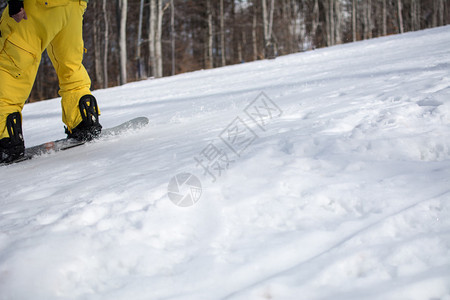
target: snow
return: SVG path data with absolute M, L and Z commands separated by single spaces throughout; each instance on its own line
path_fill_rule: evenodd
M 128 84 L 124 86 L 94 92 L 102 111 L 101 123 L 107 128 L 137 116 L 146 116 L 151 120 L 148 127 L 70 150 L 43 156 L 27 162 L 0 168 L 0 299 L 233 299 L 417 299 L 450 300 L 450 26 L 435 29 L 344 45 L 267 60 Z M 26 144 L 30 146 L 63 137 L 59 99 L 24 106 L 23 115 Z M 200 180 L 203 189 L 197 203 L 186 207 L 177 206 L 168 198 L 168 183 L 180 173 L 190 173 Z M 189 193 L 184 185 L 179 193 Z

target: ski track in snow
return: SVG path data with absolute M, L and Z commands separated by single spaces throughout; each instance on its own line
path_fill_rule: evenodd
M 339 46 L 251 63 L 128 84 L 120 87 L 95 91 L 102 113 L 101 121 L 105 129 L 137 116 L 147 116 L 150 120 L 149 127 L 74 149 L 40 157 L 23 163 L 0 168 L 0 299 L 297 299 L 450 299 L 450 31 L 450 26 Z M 26 105 L 23 113 L 25 138 L 28 146 L 63 137 L 59 99 Z M 172 177 L 183 172 L 193 173 L 202 181 L 203 193 L 198 203 L 188 208 L 176 207 L 167 196 L 167 184 Z M 254 141 L 237 157 L 220 138 L 238 116 L 254 133 Z M 227 152 L 230 160 L 229 166 L 213 179 L 194 161 L 211 144 Z M 282 110 L 261 128 L 244 112 L 262 91 Z

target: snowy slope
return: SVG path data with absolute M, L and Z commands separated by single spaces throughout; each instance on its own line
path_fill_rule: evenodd
M 151 124 L 146 128 L 106 140 L 0 169 L 0 299 L 175 299 L 180 300 L 243 299 L 450 299 L 450 26 L 437 29 L 355 43 L 257 62 L 145 81 L 94 92 L 101 106 L 103 126 L 109 127 L 136 116 L 149 116 Z M 26 143 L 30 146 L 63 136 L 59 99 L 25 106 L 23 114 Z M 192 173 L 202 184 L 201 198 L 193 206 L 181 207 L 170 201 L 167 192 L 170 179 L 183 172 Z M 185 185 L 180 193 L 190 192 Z

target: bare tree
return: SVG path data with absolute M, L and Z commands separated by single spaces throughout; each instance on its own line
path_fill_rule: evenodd
M 100 23 L 100 19 L 95 16 L 94 19 L 93 37 L 94 49 L 94 60 L 95 78 L 97 82 L 103 86 L 102 60 L 101 59 L 102 56 L 101 52 L 100 29 L 101 31 Z M 94 11 L 97 15 L 98 6 L 98 2 L 93 3 L 94 7 Z
M 357 0 L 352 0 L 352 35 L 353 41 L 354 43 L 357 39 Z
M 387 34 L 387 7 L 386 0 L 383 0 L 382 3 L 382 32 L 383 36 L 386 36 Z
M 105 25 L 104 32 L 104 38 L 103 69 L 103 87 L 106 88 L 108 87 L 108 61 L 109 41 L 109 28 L 108 15 L 106 7 L 107 7 L 106 4 L 107 0 L 103 0 L 102 7 L 103 14 L 104 18 L 104 27 Z
M 141 54 L 142 36 L 143 16 L 144 4 L 144 0 L 140 0 L 139 17 L 138 30 L 137 47 L 136 45 L 137 51 L 136 50 L 137 70 L 137 78 L 142 80 L 145 76 L 144 75 L 144 69 L 143 62 Z
M 164 0 L 158 0 L 157 10 L 158 12 L 157 14 L 158 18 L 157 25 L 157 29 L 155 37 L 155 44 L 156 66 L 156 72 L 155 77 L 159 78 L 163 76 L 162 52 L 162 21 L 164 10 L 169 6 L 167 5 L 163 10 L 162 1 Z
M 150 66 L 149 67 L 152 72 L 151 73 L 152 75 L 156 77 L 156 64 L 157 66 L 156 57 L 156 48 L 155 39 L 156 35 L 157 19 L 157 3 L 155 3 L 159 0 L 150 0 L 150 11 L 149 34 L 148 40 L 149 44 L 149 51 L 150 57 L 149 62 Z
M 372 37 L 372 1 L 370 0 L 365 0 L 363 7 L 364 13 L 363 11 L 364 21 L 364 39 L 371 39 Z
M 270 2 L 270 6 L 268 9 L 266 0 L 261 0 L 262 1 L 263 21 L 264 37 L 265 55 L 267 57 L 271 57 L 275 55 L 274 51 L 275 53 L 273 42 L 273 35 L 272 37 L 273 31 L 273 24 L 274 4 L 274 0 L 269 0 Z
M 334 1 L 336 0 L 328 0 L 325 6 L 327 10 L 326 16 L 327 30 L 327 46 L 331 46 L 335 44 L 335 37 L 334 35 L 335 31 L 334 12 Z
M 226 65 L 226 60 L 225 51 L 226 53 L 225 46 L 225 32 L 224 13 L 224 0 L 220 0 L 220 45 L 221 61 L 221 65 L 224 66 Z
M 127 30 L 126 32 L 127 26 L 127 18 L 128 4 L 128 0 L 119 0 L 120 21 L 119 30 L 119 37 L 120 59 L 120 84 L 122 85 L 127 82 Z
M 253 8 L 252 27 L 252 36 L 253 56 L 253 60 L 257 60 L 258 58 L 258 52 L 257 33 L 257 15 L 258 17 L 257 10 L 257 2 L 258 1 L 254 0 L 253 4 Z
M 150 62 L 152 73 L 154 77 L 159 78 L 163 76 L 162 37 L 162 25 L 164 10 L 168 8 L 170 4 L 169 1 L 163 9 L 163 0 L 150 0 L 150 13 L 149 44 Z
M 176 64 L 175 41 L 176 37 L 175 26 L 175 9 L 174 0 L 170 0 L 171 14 L 171 32 L 171 46 L 172 70 L 171 74 L 174 75 L 175 75 L 176 71 Z
M 402 17 L 403 11 L 402 4 L 402 0 L 397 0 L 398 14 L 399 31 L 400 33 L 404 33 L 403 16 Z
M 438 18 L 438 26 L 442 26 L 445 25 L 444 16 L 445 11 L 444 0 L 436 0 L 437 4 Z
M 320 15 L 319 4 L 318 0 L 314 0 L 313 14 L 312 27 L 312 36 L 314 40 L 314 43 L 317 44 L 317 38 L 318 28 L 320 24 Z M 315 45 L 314 46 L 315 48 Z
M 342 42 L 342 30 L 343 22 L 341 8 L 341 2 L 338 0 L 335 4 L 335 14 L 336 18 L 335 25 L 335 43 L 337 44 L 341 44 Z
M 213 12 L 212 7 L 211 0 L 207 0 L 207 19 L 208 25 L 207 38 L 207 42 L 205 45 L 205 60 L 206 68 L 213 68 L 213 37 L 214 39 L 213 32 Z

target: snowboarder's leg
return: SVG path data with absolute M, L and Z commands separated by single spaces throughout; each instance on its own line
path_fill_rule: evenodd
M 69 17 L 64 27 L 53 39 L 48 46 L 47 51 L 58 76 L 60 88 L 59 93 L 62 98 L 61 102 L 62 108 L 62 118 L 67 127 L 68 132 L 71 133 L 78 126 L 84 127 L 88 124 L 80 124 L 84 122 L 83 117 L 80 111 L 80 101 L 84 96 L 91 95 L 90 89 L 91 83 L 90 77 L 82 64 L 84 49 L 84 45 L 82 37 L 82 24 L 83 16 L 86 6 L 85 1 L 72 1 L 66 7 Z M 88 96 L 88 105 L 91 98 Z
M 28 20 L 17 23 L 9 16 L 8 8 L 5 10 L 0 21 L 0 127 L 0 148 L 2 159 L 6 161 L 17 158 L 18 155 L 23 154 L 23 141 L 21 125 L 21 112 L 25 102 L 30 94 L 39 65 L 41 52 L 40 39 L 36 36 L 35 31 L 36 25 L 34 20 Z M 8 155 L 10 158 L 3 158 Z

